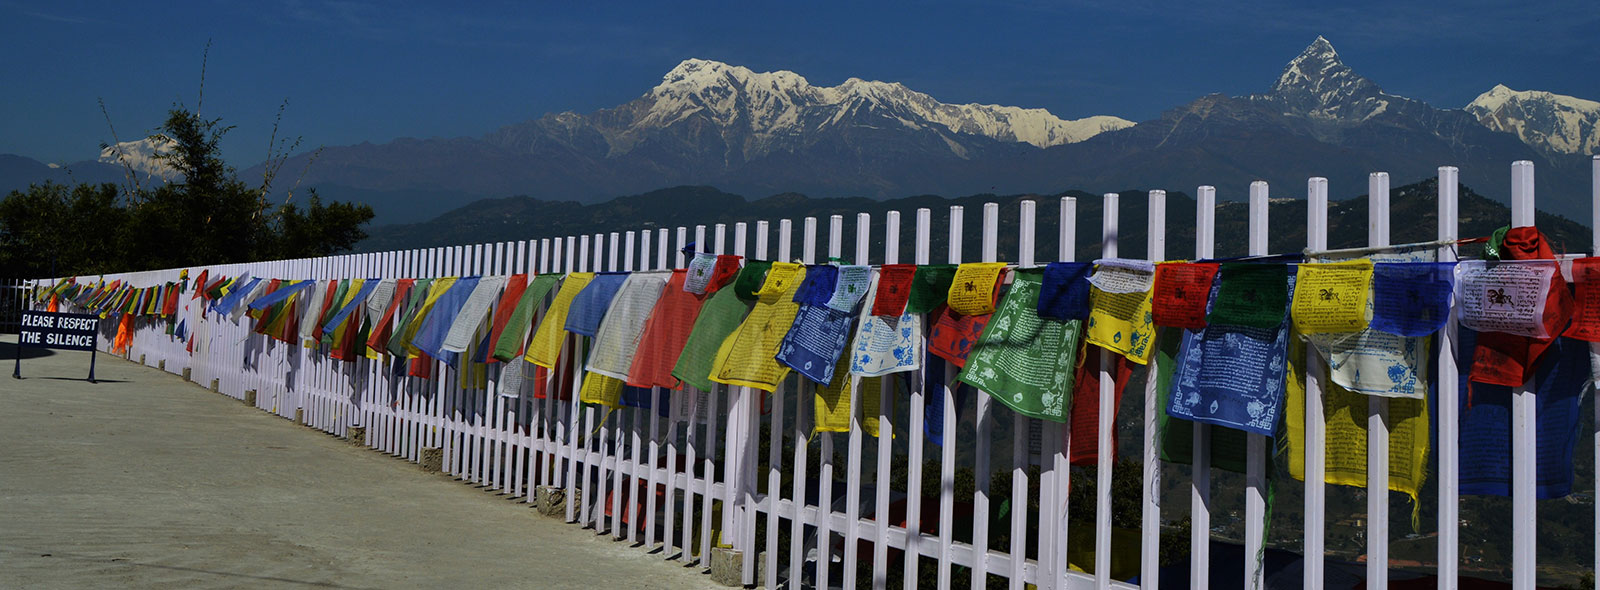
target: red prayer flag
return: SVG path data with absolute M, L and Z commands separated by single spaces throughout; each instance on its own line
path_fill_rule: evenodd
M 1600 342 L 1600 257 L 1587 257 L 1572 261 L 1572 273 L 1576 287 L 1574 314 L 1572 324 L 1563 335 L 1588 342 Z
M 893 264 L 881 266 L 879 280 L 871 314 L 877 316 L 898 317 L 904 313 L 916 268 L 914 264 Z
M 718 256 L 713 270 L 713 274 L 705 291 L 705 295 L 709 296 L 724 286 L 731 283 L 737 276 L 741 269 L 742 256 L 724 254 Z
M 1153 320 L 1156 325 L 1189 329 L 1199 329 L 1206 327 L 1206 308 L 1212 283 L 1219 268 L 1218 263 L 1164 263 L 1156 265 L 1153 289 Z
M 1551 283 L 1542 318 L 1549 338 L 1541 339 L 1499 332 L 1481 332 L 1477 339 L 1469 381 L 1515 387 L 1521 386 L 1532 378 L 1544 353 L 1554 341 L 1556 335 L 1562 333 L 1566 323 L 1572 314 L 1573 302 L 1562 276 L 1558 273 L 1551 275 Z M 1553 260 L 1556 256 L 1535 227 L 1520 227 L 1508 230 L 1502 242 L 1502 257 L 1514 260 Z
M 1114 425 L 1117 410 L 1120 406 L 1123 394 L 1132 372 L 1130 364 L 1123 355 L 1109 353 L 1097 346 L 1085 345 L 1086 353 L 1077 368 L 1070 419 L 1069 461 L 1074 465 L 1098 465 L 1100 382 L 1100 355 L 1110 354 L 1114 362 L 1113 373 L 1115 381 L 1114 406 L 1112 410 Z M 1115 461 L 1118 436 L 1116 428 L 1112 428 L 1112 454 Z

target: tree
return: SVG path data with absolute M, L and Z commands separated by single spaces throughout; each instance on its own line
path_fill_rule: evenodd
M 221 158 L 219 141 L 232 127 L 222 125 L 220 118 L 207 119 L 181 106 L 175 106 L 153 140 L 171 148 L 159 158 L 177 174 L 176 180 L 150 188 L 130 186 L 119 191 L 117 185 L 43 185 L 13 192 L 0 202 L 0 276 L 35 277 L 98 274 L 107 272 L 321 256 L 347 250 L 367 236 L 362 228 L 374 215 L 366 204 L 324 203 L 313 189 L 304 210 L 288 200 L 275 207 L 266 195 L 270 177 L 254 188 L 238 179 L 236 170 Z

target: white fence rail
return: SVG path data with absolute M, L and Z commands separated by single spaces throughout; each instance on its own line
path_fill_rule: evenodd
M 192 378 L 240 400 L 253 389 L 257 407 L 337 436 L 363 425 L 368 447 L 415 462 L 426 448 L 442 448 L 444 471 L 464 481 L 532 502 L 539 486 L 564 489 L 566 520 L 688 564 L 707 567 L 715 546 L 728 546 L 744 555 L 738 582 L 767 587 L 952 587 L 1069 588 L 1158 587 L 1162 526 L 1183 498 L 1163 496 L 1162 477 L 1188 477 L 1190 586 L 1205 589 L 1219 564 L 1211 553 L 1217 499 L 1244 500 L 1243 542 L 1242 579 L 1253 588 L 1265 584 L 1256 555 L 1266 544 L 1269 438 L 1251 435 L 1243 488 L 1217 489 L 1211 479 L 1212 427 L 1195 425 L 1190 476 L 1160 466 L 1156 407 L 1165 397 L 1153 376 L 1135 376 L 1139 425 L 1132 430 L 1116 422 L 1116 372 L 1107 358 L 1100 365 L 1098 454 L 1092 507 L 1070 506 L 1069 427 L 1020 417 L 982 395 L 958 400 L 953 366 L 932 389 L 923 374 L 882 378 L 878 439 L 862 429 L 859 397 L 849 433 L 812 432 L 813 386 L 794 378 L 770 396 L 745 386 L 651 394 L 651 406 L 604 412 L 577 402 L 584 357 L 579 337 L 569 335 L 560 362 L 536 398 L 534 383 L 500 396 L 501 366 L 493 364 L 484 389 L 465 383 L 443 363 L 431 366 L 432 379 L 404 376 L 378 360 L 335 361 L 321 351 L 277 342 L 216 315 L 192 318 L 193 344 L 167 335 L 164 324 L 140 322 L 129 356 Z M 684 267 L 689 242 L 713 253 L 816 263 L 820 246 L 829 258 L 844 258 L 846 235 L 855 237 L 848 261 L 929 264 L 942 229 L 950 263 L 974 260 L 962 243 L 966 212 L 956 205 L 937 224 L 932 210 L 916 209 L 910 256 L 901 253 L 901 213 L 891 211 L 880 223 L 862 212 L 847 235 L 845 216 L 801 219 L 796 257 L 793 220 L 756 221 L 726 225 L 662 228 L 511 242 L 206 267 L 214 275 L 291 279 L 408 278 L 583 271 L 645 271 Z M 1460 566 L 1457 335 L 1453 321 L 1439 336 L 1437 410 L 1437 572 L 1440 589 L 1455 588 Z M 1305 587 L 1322 587 L 1326 578 L 1327 504 L 1322 386 L 1326 368 L 1314 353 L 1306 358 L 1305 458 L 1303 566 Z M 1533 394 L 1524 386 L 1513 397 L 1513 531 L 1512 571 L 1515 588 L 1533 588 L 1537 565 Z M 1139 504 L 1137 583 L 1114 579 L 1114 432 L 1138 438 L 1143 492 Z M 1146 258 L 1213 257 L 1217 189 L 1198 188 L 1193 251 L 1168 247 L 1167 194 L 1148 193 Z M 1365 535 L 1368 587 L 1385 587 L 1390 571 L 1389 493 L 1368 495 Z M 1368 415 L 1368 490 L 1388 490 L 1388 400 L 1373 396 Z M 1266 254 L 1269 227 L 1289 227 L 1295 220 L 1268 221 L 1269 187 L 1259 181 L 1248 188 L 1248 235 L 1221 238 L 1246 241 L 1250 254 Z M 1388 175 L 1376 172 L 1369 180 L 1369 244 L 1388 245 L 1390 221 Z M 1307 248 L 1328 247 L 1328 182 L 1315 177 L 1308 182 Z M 1439 168 L 1438 239 L 1457 239 L 1457 171 Z M 1512 225 L 1532 225 L 1534 196 L 1531 164 L 1513 165 Z M 1036 265 L 1036 203 L 1023 201 L 1015 227 L 1020 266 Z M 977 261 L 1000 261 L 1000 205 L 983 205 Z M 1074 260 L 1079 202 L 1061 198 L 1056 260 Z M 1118 252 L 1118 212 L 1133 206 L 1108 193 L 1102 204 L 1102 255 Z M 178 279 L 178 269 L 107 275 L 142 287 Z M 1092 513 L 1092 535 L 1069 534 L 1071 513 Z M 930 445 L 925 420 L 936 420 L 943 444 Z M 1085 545 L 1094 548 L 1088 563 L 1067 557 Z M 1595 159 L 1595 199 L 1600 203 L 1600 161 Z M 936 494 L 923 494 L 923 481 L 937 481 Z M 1003 521 L 991 520 L 1003 502 L 1008 510 Z M 1441 248 L 1441 260 L 1454 260 L 1454 250 Z

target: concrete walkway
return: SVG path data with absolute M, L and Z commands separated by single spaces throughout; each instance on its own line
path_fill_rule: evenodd
M 678 589 L 711 587 L 710 578 L 633 547 L 536 514 L 528 507 L 285 421 L 156 370 L 101 354 L 95 386 L 84 382 L 88 353 L 59 352 L 23 361 L 23 381 L 0 376 L 0 588 L 445 588 L 449 587 Z M 0 347 L 8 375 L 15 350 L 11 334 Z

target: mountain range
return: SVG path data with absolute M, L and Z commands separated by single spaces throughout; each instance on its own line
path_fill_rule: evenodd
M 414 139 L 331 147 L 292 156 L 279 174 L 318 188 L 325 198 L 372 203 L 380 224 L 417 223 L 478 199 L 523 196 L 544 200 L 587 203 L 679 185 L 709 185 L 739 195 L 800 193 L 817 197 L 895 198 L 923 194 L 1055 194 L 1068 189 L 1096 192 L 1160 188 L 1187 192 L 1202 184 L 1218 186 L 1220 199 L 1242 199 L 1251 180 L 1268 180 L 1275 195 L 1299 196 L 1308 176 L 1327 176 L 1335 198 L 1364 192 L 1367 173 L 1383 170 L 1402 184 L 1433 176 L 1438 165 L 1459 165 L 1462 182 L 1503 203 L 1509 196 L 1509 163 L 1529 159 L 1538 166 L 1539 208 L 1580 220 L 1589 217 L 1590 156 L 1600 149 L 1600 103 L 1546 92 L 1494 87 L 1462 109 L 1443 108 L 1389 93 L 1345 64 L 1328 40 L 1319 37 L 1289 63 L 1264 93 L 1204 96 L 1137 124 L 1111 115 L 1066 120 L 1043 109 L 945 103 L 897 83 L 849 79 L 836 86 L 817 86 L 791 71 L 759 72 L 715 61 L 686 59 L 642 96 L 614 108 L 549 114 L 474 137 Z M 0 191 L 72 170 L 77 180 L 126 177 L 123 166 L 84 163 L 57 169 L 16 156 L 0 156 Z M 243 171 L 246 179 L 260 173 L 261 165 Z

